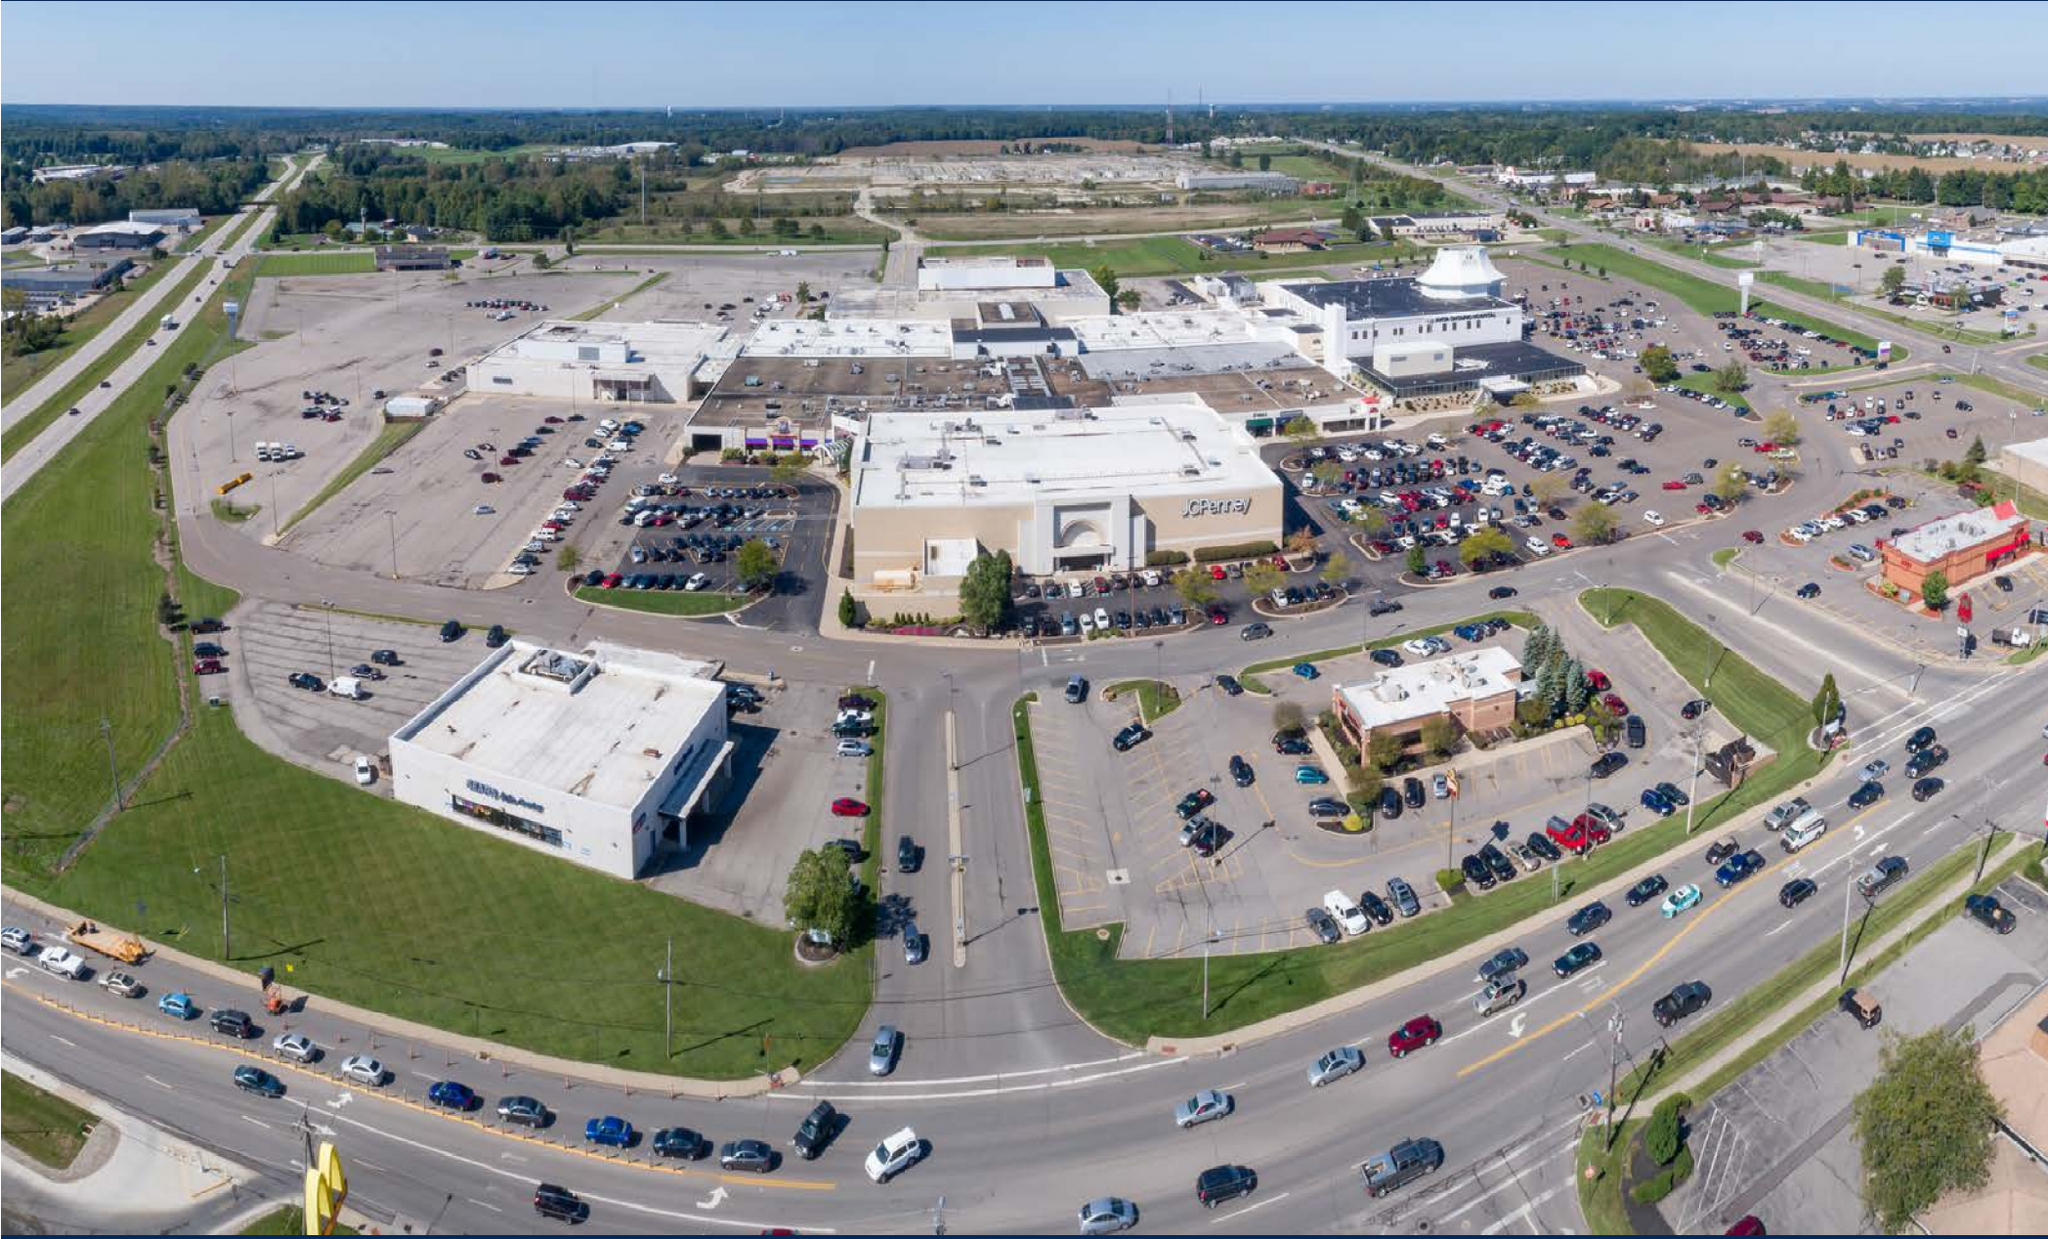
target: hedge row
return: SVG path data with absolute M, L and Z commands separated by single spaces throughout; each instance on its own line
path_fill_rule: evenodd
M 1268 540 L 1241 544 L 1197 548 L 1194 552 L 1195 561 L 1205 563 L 1275 555 L 1279 549 L 1276 543 Z

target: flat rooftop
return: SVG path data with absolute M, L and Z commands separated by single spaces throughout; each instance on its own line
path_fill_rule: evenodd
M 725 339 L 731 329 L 724 324 L 671 321 L 622 322 L 543 320 L 489 354 L 485 360 L 544 362 L 605 368 L 622 364 L 642 364 L 660 368 L 693 367 Z M 595 350 L 594 355 L 581 355 L 583 350 Z
M 1414 390 L 1440 386 L 1446 383 L 1468 383 L 1475 386 L 1485 379 L 1506 379 L 1527 380 L 1580 374 L 1586 372 L 1583 363 L 1551 352 L 1525 341 L 1517 341 L 1475 345 L 1458 345 L 1446 340 L 1424 341 L 1452 345 L 1453 361 L 1451 369 L 1392 377 L 1377 372 L 1370 357 L 1352 359 L 1375 383 L 1399 396 Z
M 917 408 L 978 410 L 1010 388 L 999 374 L 989 374 L 988 362 L 956 361 L 949 358 L 740 356 L 728 362 L 691 420 L 693 426 L 746 425 L 784 419 L 816 426 L 835 414 L 852 417 L 891 408 Z
M 1948 516 L 1924 523 L 1889 541 L 1892 546 L 1911 559 L 1924 563 L 1933 561 L 2011 533 L 2017 528 L 2028 522 L 2011 501 L 2003 501 L 1992 507 Z
M 705 712 L 724 709 L 724 685 L 714 677 L 720 666 L 661 653 L 600 643 L 575 654 L 513 640 L 490 655 L 476 672 L 394 733 L 394 738 L 466 763 L 481 771 L 502 774 L 603 804 L 630 809 L 674 761 L 681 746 Z
M 952 349 L 950 324 L 942 320 L 883 319 L 799 320 L 771 319 L 761 324 L 740 351 L 742 358 L 767 357 L 825 358 L 830 357 L 873 358 L 909 357 L 950 358 Z
M 1444 713 L 1455 704 L 1515 691 L 1520 678 L 1521 663 L 1513 653 L 1497 645 L 1381 671 L 1371 681 L 1340 687 L 1337 692 L 1364 728 L 1391 726 Z
M 1310 304 L 1319 307 L 1341 304 L 1348 319 L 1357 320 L 1441 314 L 1469 313 L 1483 310 L 1515 308 L 1512 303 L 1489 295 L 1434 297 L 1424 294 L 1417 279 L 1410 277 L 1390 277 L 1381 279 L 1296 284 L 1290 281 L 1287 287 Z
M 1149 404 L 1089 409 L 984 412 L 953 418 L 924 413 L 880 413 L 872 416 L 852 462 L 854 505 L 867 508 L 946 508 L 1101 496 L 1105 494 L 1176 495 L 1192 491 L 1224 493 L 1278 485 L 1278 477 L 1262 462 L 1251 438 L 1211 409 L 1197 404 Z

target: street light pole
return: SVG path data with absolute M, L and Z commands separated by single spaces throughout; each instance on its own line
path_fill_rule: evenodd
M 123 807 L 121 789 L 110 720 L 102 715 L 99 724 L 108 754 L 114 811 L 118 813 Z
M 664 1061 L 671 1055 L 672 1035 L 673 952 L 673 936 L 667 939 L 667 961 L 658 978 L 663 982 L 664 1001 Z
M 1848 934 L 1850 905 L 1850 895 L 1854 887 L 1854 881 L 1844 878 L 1844 901 L 1838 969 L 1838 985 L 1846 981 L 1848 966 Z
M 1980 853 L 1972 884 L 1981 881 L 1995 837 L 1998 832 L 1998 827 L 1995 821 L 1987 817 L 1983 823 L 1986 831 L 1983 848 Z
M 391 561 L 392 565 L 391 576 L 394 581 L 399 579 L 397 560 L 397 544 L 395 522 L 395 511 L 387 510 L 386 514 L 390 540 Z
M 335 658 L 332 631 L 332 610 L 334 605 L 331 599 L 322 598 L 321 603 L 324 609 L 326 636 L 330 666 L 330 681 L 336 677 L 337 669 Z
M 225 854 L 221 854 L 219 858 L 222 925 L 222 960 L 232 959 L 231 942 L 231 929 L 229 907 L 229 885 L 227 864 Z

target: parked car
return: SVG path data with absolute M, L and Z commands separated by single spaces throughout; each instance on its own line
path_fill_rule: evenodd
M 585 1142 L 603 1147 L 627 1148 L 634 1142 L 635 1133 L 630 1121 L 617 1116 L 607 1115 L 586 1120 Z
M 746 1171 L 754 1173 L 765 1173 L 773 1169 L 776 1155 L 766 1142 L 756 1139 L 742 1139 L 728 1142 L 721 1146 L 718 1159 L 721 1169 L 729 1171 Z
M 1964 915 L 1995 933 L 2001 935 L 2010 934 L 2016 926 L 2016 918 L 2013 912 L 2003 906 L 1995 896 L 1988 894 L 1973 894 L 1966 897 Z

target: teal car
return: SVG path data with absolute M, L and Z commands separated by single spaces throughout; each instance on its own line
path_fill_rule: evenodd
M 158 1003 L 159 1011 L 176 1019 L 185 1020 L 195 1017 L 200 1011 L 199 1005 L 185 992 L 173 992 L 163 996 Z
M 1302 662 L 1294 665 L 1292 669 L 1293 674 L 1305 680 L 1316 680 L 1319 676 L 1319 671 L 1313 663 L 1307 662 Z
M 1329 776 L 1318 766 L 1307 764 L 1303 764 L 1296 767 L 1294 774 L 1294 779 L 1297 784 L 1308 785 L 1324 785 L 1330 782 Z
M 1696 884 L 1686 884 L 1673 891 L 1665 897 L 1660 906 L 1661 915 L 1666 918 L 1670 918 L 1697 905 L 1701 898 L 1701 890 Z

